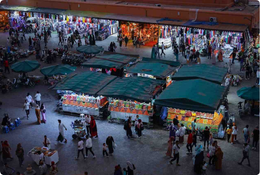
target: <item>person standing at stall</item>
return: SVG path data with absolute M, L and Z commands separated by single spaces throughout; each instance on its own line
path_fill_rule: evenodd
M 132 136 L 131 123 L 131 116 L 125 121 L 124 128 L 126 130 L 126 134 L 128 138 L 131 138 Z
M 86 114 L 85 118 L 86 126 L 87 134 L 90 135 L 91 134 L 90 129 L 91 118 L 90 115 Z
M 124 39 L 125 43 L 125 46 L 126 48 L 129 40 L 127 36 L 126 35 Z
M 64 133 L 64 129 L 67 130 L 67 129 L 63 123 L 62 124 L 60 118 L 58 121 L 59 125 L 58 126 L 59 131 L 59 135 L 60 135 L 64 138 L 60 139 L 63 141 L 63 139 L 65 139 L 65 143 L 67 143 L 67 139 L 65 137 Z M 59 140 L 58 139 L 58 141 L 59 141 Z
M 98 138 L 97 129 L 96 122 L 93 116 L 91 116 L 90 126 L 90 130 L 91 136 L 92 137 Z
M 49 139 L 48 137 L 47 139 L 47 135 L 44 135 L 44 139 L 43 143 L 44 147 L 48 147 L 46 148 L 51 149 L 51 143 Z
M 137 128 L 137 134 L 139 138 L 142 136 L 142 131 L 144 127 L 143 126 L 142 120 L 140 119 L 138 119 Z

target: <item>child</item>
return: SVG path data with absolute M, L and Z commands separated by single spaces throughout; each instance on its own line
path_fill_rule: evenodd
M 103 143 L 103 155 L 104 157 L 106 153 L 107 158 L 108 156 L 107 147 L 105 143 Z

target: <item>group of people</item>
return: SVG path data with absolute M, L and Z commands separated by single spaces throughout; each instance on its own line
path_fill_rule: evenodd
M 139 115 L 137 115 L 135 121 L 134 119 L 134 123 L 135 131 L 139 139 L 142 135 L 142 132 L 144 129 L 143 123 L 141 119 L 139 119 Z M 132 138 L 133 137 L 132 134 L 132 128 L 131 130 L 132 124 L 132 117 L 130 116 L 126 121 L 125 119 L 124 128 L 125 132 L 126 130 L 126 135 L 128 138 Z

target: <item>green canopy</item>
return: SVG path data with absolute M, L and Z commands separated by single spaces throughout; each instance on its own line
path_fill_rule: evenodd
M 172 79 L 174 80 L 178 80 L 197 79 L 202 79 L 216 83 L 221 84 L 223 80 L 227 73 L 227 68 L 223 68 L 212 65 L 202 64 L 198 64 L 196 65 L 183 65 L 173 77 L 172 75 Z
M 117 68 L 121 68 L 128 64 L 130 62 L 132 62 L 136 60 L 137 58 L 136 56 L 132 56 L 119 54 L 107 54 L 109 55 L 105 55 L 97 56 L 83 63 L 82 66 L 85 66 L 95 68 L 110 68 L 114 67 Z
M 55 65 L 51 66 L 48 66 L 41 69 L 40 72 L 44 75 L 48 76 L 59 75 L 64 75 L 69 74 L 75 71 L 76 69 L 76 67 L 73 67 L 69 65 Z
M 149 102 L 153 99 L 154 94 L 153 94 L 157 86 L 163 83 L 163 81 L 149 78 L 139 77 L 127 77 L 123 78 L 119 78 L 114 81 L 108 85 L 97 94 L 109 97 L 118 98 L 124 100 L 136 100 L 140 102 L 145 101 L 145 102 Z
M 154 62 L 158 63 L 165 64 L 175 67 L 176 67 L 180 66 L 180 62 L 176 61 L 171 61 L 159 59 L 154 59 L 143 57 L 142 59 L 143 63 L 144 61 L 147 62 Z
M 99 91 L 103 88 L 108 84 L 117 78 L 116 76 L 113 76 L 97 72 L 93 72 L 89 71 L 90 72 L 85 72 L 81 74 L 76 75 L 56 85 L 57 86 L 53 89 L 60 90 L 70 90 L 79 93 L 85 93 L 91 95 L 96 95 L 98 91 Z
M 252 87 L 244 87 L 238 90 L 237 93 L 237 94 L 240 98 L 248 100 L 252 100 L 259 101 L 259 87 L 254 86 Z
M 94 45 L 82 45 L 84 46 L 77 47 L 77 48 L 76 50 L 81 53 L 90 54 L 99 54 L 99 53 L 104 51 L 104 48 L 100 46 Z
M 143 62 L 139 62 L 136 64 L 127 69 L 127 72 L 132 73 L 142 73 L 146 74 L 151 75 L 157 78 L 166 79 L 166 77 L 172 73 L 175 69 L 175 68 L 166 64 L 159 63 L 155 62 L 145 62 L 141 61 Z
M 158 105 L 162 106 L 182 109 L 203 112 L 209 112 L 211 113 L 215 111 L 213 110 L 217 110 L 220 104 L 221 100 L 225 94 L 226 90 L 226 88 L 220 85 L 204 80 L 198 79 L 194 79 L 196 80 L 190 80 L 176 81 L 174 82 L 162 92 L 159 96 L 155 101 L 155 104 Z
M 11 65 L 11 67 L 12 71 L 21 73 L 25 73 L 33 71 L 39 67 L 40 67 L 40 65 L 38 61 L 25 60 L 23 61 L 17 62 Z

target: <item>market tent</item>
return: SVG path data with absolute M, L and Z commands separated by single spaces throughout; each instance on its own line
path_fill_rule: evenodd
M 82 45 L 84 46 L 77 47 L 77 48 L 76 50 L 81 53 L 90 54 L 98 54 L 104 51 L 104 48 L 102 46 L 92 45 Z
M 226 90 L 226 88 L 222 86 L 205 80 L 196 79 L 194 80 L 190 80 L 176 81 L 174 82 L 162 92 L 159 96 L 155 101 L 155 104 L 158 105 L 162 106 L 182 109 L 203 112 L 208 112 L 213 113 L 215 109 L 216 110 L 217 110 L 220 104 L 221 100 L 225 94 Z
M 138 63 L 134 65 L 127 69 L 127 72 L 132 73 L 142 73 L 154 76 L 154 77 L 162 79 L 166 79 L 166 77 L 172 73 L 175 69 L 175 68 L 170 66 L 166 64 L 159 63 L 153 62 L 138 62 Z
M 153 59 L 144 57 L 143 56 L 142 61 L 149 62 L 154 62 L 158 63 L 165 64 L 175 67 L 177 67 L 181 65 L 180 62 L 176 61 L 171 61 L 159 59 Z
M 17 62 L 11 65 L 11 67 L 12 71 L 21 73 L 25 73 L 33 71 L 39 67 L 40 67 L 40 65 L 38 61 L 26 60 L 18 62 Z
M 81 74 L 76 75 L 56 85 L 54 89 L 59 90 L 70 90 L 79 93 L 85 93 L 91 95 L 96 95 L 98 91 L 99 91 L 103 88 L 108 84 L 117 78 L 116 76 L 113 76 L 97 72 L 93 72 L 89 71 L 90 72 L 85 72 Z
M 216 83 L 221 84 L 223 80 L 227 73 L 227 68 L 223 68 L 212 65 L 202 64 L 194 65 L 183 65 L 173 77 L 172 75 L 172 79 L 174 80 L 178 80 L 197 79 L 202 79 Z
M 117 68 L 121 68 L 123 67 L 130 62 L 132 62 L 136 60 L 137 58 L 137 56 L 128 55 L 118 54 L 109 54 L 105 55 L 97 56 L 83 63 L 82 66 L 85 66 L 95 68 L 110 68 L 114 67 Z
M 162 84 L 164 82 L 162 81 L 149 78 L 139 77 L 126 77 L 124 78 L 119 78 L 115 80 L 99 92 L 98 91 L 98 95 L 101 95 L 109 97 L 118 98 L 124 100 L 136 100 L 140 102 L 150 102 L 153 97 L 155 90 L 157 86 Z
M 40 72 L 44 75 L 48 76 L 59 75 L 64 75 L 69 74 L 75 71 L 76 69 L 77 68 L 69 65 L 54 65 L 52 66 L 48 66 L 41 69 Z
M 240 89 L 237 91 L 237 95 L 243 99 L 248 100 L 252 100 L 259 101 L 259 87 L 255 86 L 251 87 L 244 87 Z

